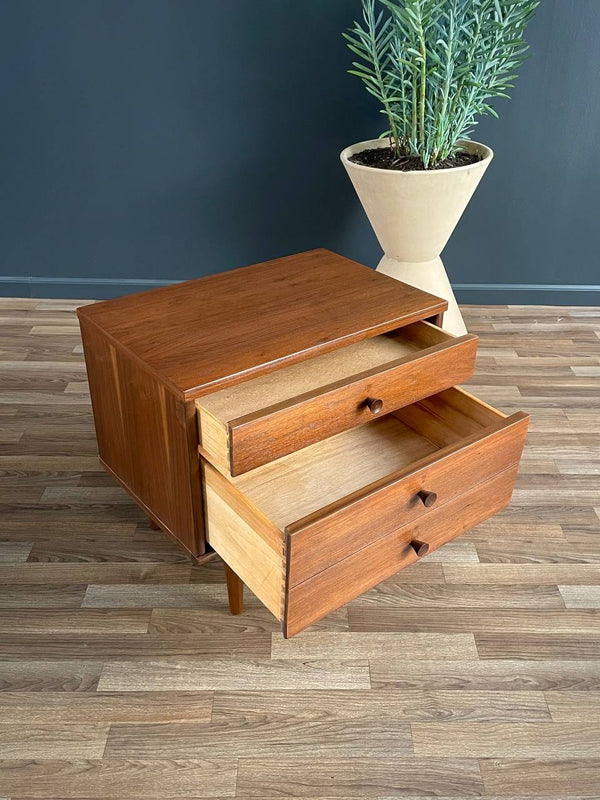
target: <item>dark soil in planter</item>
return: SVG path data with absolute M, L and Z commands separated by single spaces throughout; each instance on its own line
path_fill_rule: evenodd
M 413 156 L 401 157 L 397 159 L 389 147 L 366 149 L 349 157 L 350 162 L 370 167 L 400 171 L 424 171 L 424 167 L 420 158 Z M 460 152 L 449 157 L 428 170 L 438 170 L 464 166 L 476 163 L 482 159 L 481 155 L 464 152 Z

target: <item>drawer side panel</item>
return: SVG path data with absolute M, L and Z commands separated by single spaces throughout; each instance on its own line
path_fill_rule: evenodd
M 278 619 L 282 618 L 284 580 L 283 547 L 283 536 L 280 531 L 270 528 L 268 523 L 250 508 L 244 506 L 244 498 L 230 485 L 209 465 L 203 463 L 205 502 L 205 522 L 207 541 L 247 586 Z

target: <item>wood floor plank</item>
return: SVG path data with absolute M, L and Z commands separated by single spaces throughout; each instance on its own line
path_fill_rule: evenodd
M 269 633 L 241 634 L 220 634 L 184 636 L 173 634 L 138 634 L 134 633 L 116 634 L 91 633 L 79 634 L 43 634 L 38 632 L 29 634 L 19 633 L 6 633 L 0 639 L 0 658 L 4 660 L 37 659 L 75 659 L 79 658 L 110 659 L 187 658 L 194 658 L 199 663 L 204 660 L 227 659 L 254 659 L 269 658 L 271 650 L 271 637 Z
M 69 404 L 75 406 L 79 406 L 85 404 L 80 395 L 74 394 L 66 394 L 62 392 L 51 393 L 53 392 L 21 391 L 15 392 L 5 391 L 0 393 L 0 403 L 12 404 L 41 406 L 62 405 Z M 54 350 L 54 342 L 49 346 Z
M 41 502 L 53 504 L 58 503 L 67 503 L 72 506 L 80 504 L 96 504 L 109 503 L 113 505 L 131 505 L 131 498 L 118 486 L 108 486 L 96 487 L 74 486 L 64 485 L 66 486 L 49 486 L 44 490 Z
M 483 564 L 465 566 L 456 564 L 444 565 L 444 573 L 448 584 L 507 586 L 555 586 L 559 584 L 600 584 L 600 565 L 590 564 L 487 564 Z
M 102 672 L 98 687 L 99 691 L 197 691 L 251 689 L 370 689 L 369 663 L 365 660 L 332 661 L 320 660 L 303 662 L 299 661 L 270 660 L 238 661 L 233 665 L 230 660 L 200 661 L 193 659 L 176 658 L 139 661 L 112 661 L 107 663 Z
M 549 691 L 544 693 L 553 720 L 557 722 L 581 722 L 591 721 L 600 722 L 600 692 L 582 691 Z
M 34 542 L 24 542 L 0 541 L 0 573 L 4 564 L 18 564 L 26 561 L 33 546 Z M 0 583 L 4 582 L 0 579 Z
M 488 520 L 467 532 L 462 537 L 463 541 L 475 543 L 492 543 L 497 544 L 498 540 L 505 541 L 511 547 L 514 539 L 515 543 L 538 541 L 542 540 L 566 542 L 566 538 L 562 526 L 558 524 L 539 525 L 539 522 L 508 522 L 504 512 Z
M 473 634 L 402 633 L 393 634 L 385 633 L 354 633 L 306 632 L 302 635 L 286 641 L 281 635 L 274 634 L 272 638 L 272 657 L 291 659 L 315 659 L 322 658 L 347 659 L 374 658 L 392 652 L 402 653 L 406 660 L 422 659 L 438 659 L 453 660 L 478 659 Z
M 430 661 L 404 661 L 391 653 L 387 658 L 373 659 L 370 663 L 372 689 L 420 689 L 425 681 L 429 690 L 508 691 L 585 690 L 597 691 L 600 687 L 600 662 L 596 660 L 555 660 L 545 659 L 535 660 L 505 659 L 447 662 L 434 660 Z
M 393 578 L 395 583 L 404 584 L 421 584 L 444 583 L 444 577 L 442 563 L 436 563 L 428 557 L 416 563 L 415 563 L 396 574 Z
M 35 310 L 38 311 L 49 310 L 54 312 L 59 311 L 75 311 L 78 307 L 95 303 L 97 301 L 93 299 L 76 299 L 68 300 L 52 298 L 53 299 L 33 300 Z
M 227 599 L 226 585 L 222 584 L 205 584 L 196 583 L 177 585 L 146 585 L 134 584 L 112 585 L 88 585 L 81 607 L 92 608 L 106 608 L 110 607 L 127 608 L 165 608 L 169 607 L 182 608 L 200 608 L 213 606 L 217 603 L 221 608 Z
M 367 692 L 347 690 L 277 691 L 252 691 L 214 692 L 212 722 L 241 722 L 266 716 L 270 719 L 298 719 L 325 722 L 329 720 L 389 720 L 406 722 L 436 720 L 448 722 L 457 721 L 551 721 L 551 716 L 543 693 L 534 691 L 483 691 L 453 690 L 429 691 L 425 689 L 386 689 Z
M 30 585 L 10 584 L 0 584 L 0 609 L 5 609 L 29 607 L 42 608 L 76 608 L 80 607 L 85 595 L 86 588 L 85 584 Z
M 354 631 L 364 631 L 464 633 L 485 634 L 489 632 L 518 634 L 522 632 L 551 634 L 562 633 L 600 635 L 600 609 L 573 610 L 483 609 L 475 611 L 464 609 L 428 609 L 426 614 L 415 608 L 379 608 L 363 607 L 350 604 L 348 608 L 349 630 Z
M 513 585 L 509 588 L 503 585 L 480 585 L 466 584 L 454 585 L 438 584 L 408 585 L 395 582 L 393 578 L 363 594 L 353 602 L 355 606 L 400 607 L 445 608 L 449 607 L 460 608 L 564 608 L 564 603 L 556 585 Z M 455 570 L 458 565 L 451 565 Z
M 600 463 L 591 460 L 586 462 L 576 462 L 568 460 L 563 460 L 557 459 L 557 468 L 559 473 L 565 475 L 571 475 L 584 474 L 588 475 L 595 474 L 600 474 Z
M 577 586 L 569 585 L 560 585 L 559 590 L 567 608 L 595 608 L 600 609 L 600 585 L 581 585 Z
M 190 581 L 194 583 L 218 583 L 222 584 L 226 583 L 224 564 L 220 557 L 216 556 L 215 558 L 201 564 L 192 564 L 191 568 Z
M 41 691 L 64 692 L 93 692 L 97 687 L 103 665 L 101 661 L 82 660 L 74 661 L 61 660 L 51 661 L 41 659 L 22 661 L 0 661 L 0 692 L 11 691 L 23 691 L 32 692 Z
M 26 376 L 34 376 L 38 375 L 43 378 L 45 374 L 49 373 L 70 376 L 72 375 L 75 380 L 75 376 L 84 377 L 86 371 L 84 363 L 66 363 L 62 361 L 51 362 L 47 361 L 40 362 L 32 361 L 21 361 L 8 360 L 4 361 L 0 361 L 0 370 L 5 371 L 13 371 Z
M 140 759 L 191 758 L 228 758 L 233 753 L 239 758 L 271 758 L 275 761 L 285 757 L 321 760 L 325 758 L 349 759 L 378 757 L 383 750 L 390 759 L 412 755 L 413 748 L 409 723 L 390 719 L 307 720 L 302 718 L 272 719 L 266 714 L 252 719 L 232 720 L 207 724 L 185 723 L 126 725 L 121 724 L 111 727 L 105 754 L 106 758 Z
M 27 514 L 16 512 L 3 518 L 2 539 L 7 540 L 18 541 L 33 540 L 36 544 L 40 541 L 45 542 L 57 538 L 69 541 L 72 548 L 77 545 L 84 547 L 89 538 L 94 544 L 100 541 L 99 536 L 103 536 L 120 541 L 129 542 L 136 536 L 137 522 L 128 522 L 102 521 L 99 517 L 90 521 L 80 522 L 76 529 L 71 529 L 67 534 L 62 516 L 52 515 L 44 521 L 43 527 Z
M 508 759 L 485 759 L 480 762 L 485 791 L 492 794 L 497 793 L 504 795 L 523 795 L 530 798 L 541 795 L 564 800 L 578 795 L 597 796 L 599 783 L 600 767 L 600 757 L 588 759 L 581 758 L 533 759 L 518 760 Z
M 70 724 L 62 725 L 48 720 L 41 723 L 15 724 L 0 724 L 0 759 L 87 759 L 102 758 L 105 749 L 109 728 L 108 724 Z
M 171 540 L 157 534 L 135 535 L 124 537 L 120 530 L 114 537 L 108 532 L 103 534 L 101 529 L 97 529 L 97 533 L 87 536 L 75 537 L 74 533 L 69 536 L 59 536 L 52 534 L 38 536 L 29 556 L 28 562 L 50 563 L 67 562 L 88 563 L 93 562 L 126 563 L 155 563 L 160 562 L 164 565 L 171 563 L 188 565 L 188 560 L 181 551 Z M 77 515 L 68 515 L 68 523 L 75 531 L 80 530 L 88 521 Z M 119 528 L 127 526 L 135 531 L 141 513 L 137 512 L 130 514 L 132 523 L 124 520 L 119 523 Z M 31 511 L 27 515 L 39 529 L 41 523 Z M 101 510 L 89 516 L 95 520 L 107 511 Z
M 185 722 L 206 723 L 211 721 L 213 692 L 167 692 L 107 693 L 98 692 L 85 694 L 76 692 L 0 692 L 0 731 L 5 724 L 22 725 L 38 725 L 49 722 L 53 724 L 72 723 L 98 725 L 148 723 L 180 723 Z
M 65 388 L 65 392 L 70 393 L 76 393 L 85 395 L 89 395 L 89 387 L 86 381 L 72 381 L 67 384 Z
M 298 797 L 313 798 L 325 790 L 327 798 L 348 798 L 357 797 L 386 798 L 402 796 L 439 796 L 467 798 L 481 796 L 483 787 L 478 761 L 471 759 L 422 759 L 414 758 L 376 759 L 369 758 L 301 760 L 297 759 L 239 759 L 237 792 L 240 797 Z
M 280 632 L 281 624 L 263 604 L 246 591 L 245 595 L 244 614 L 232 616 L 227 608 L 223 606 L 203 609 L 171 608 L 152 608 L 148 632 L 158 634 L 208 634 L 269 632 L 274 633 Z M 310 626 L 307 630 L 348 631 L 348 608 L 344 607 L 331 613 L 326 617 Z
M 560 471 L 556 461 L 557 460 L 545 459 L 524 458 L 519 467 L 519 474 L 555 474 Z
M 151 614 L 151 609 L 61 609 L 17 608 L 11 609 L 10 614 L 0 614 L 0 633 L 50 633 L 73 634 L 96 633 L 147 633 Z
M 484 659 L 535 659 L 544 660 L 561 659 L 572 660 L 581 659 L 600 660 L 600 636 L 583 636 L 579 634 L 531 634 L 527 632 L 514 635 L 507 634 L 485 633 L 475 635 L 477 647 L 480 657 Z
M 192 568 L 190 562 L 170 563 L 153 563 L 149 562 L 133 563 L 128 562 L 114 563 L 80 563 L 30 563 L 11 566 L 0 565 L 0 583 L 39 585 L 49 586 L 56 583 L 69 585 L 82 584 L 109 585 L 128 584 L 188 584 Z
M 529 543 L 515 542 L 512 546 L 504 542 L 477 544 L 477 553 L 482 564 L 538 565 L 562 566 L 566 564 L 596 566 L 596 575 L 600 574 L 600 553 L 593 546 L 555 541 L 546 541 L 542 542 L 538 540 Z
M 163 800 L 167 797 L 218 798 L 231 797 L 235 795 L 236 773 L 235 760 L 204 761 L 200 760 L 168 760 L 136 761 L 105 759 L 35 760 L 14 759 L 0 761 L 0 791 L 13 797 L 76 800 L 83 798 L 91 800 L 122 800 L 126 798 L 149 798 Z
M 600 722 L 572 722 L 512 723 L 458 722 L 454 723 L 418 722 L 411 725 L 415 754 L 419 756 L 451 757 L 504 758 L 594 758 L 600 751 Z
M 478 554 L 474 544 L 470 542 L 448 542 L 442 549 L 441 547 L 425 557 L 425 564 L 442 563 L 477 563 L 479 560 Z
M 36 325 L 31 328 L 30 333 L 31 335 L 52 336 L 74 336 L 75 338 L 79 338 L 79 330 L 73 325 L 65 325 L 61 326 L 55 325 Z
M 548 502 L 535 505 L 525 505 L 517 503 L 514 498 L 510 506 L 502 512 L 502 522 L 509 525 L 537 525 L 540 533 L 545 530 L 548 524 L 555 524 L 558 518 L 576 525 L 597 525 L 597 519 L 591 506 L 587 505 L 583 506 L 566 504 L 554 505 Z M 583 460 L 589 458 L 589 450 L 582 448 L 579 452 L 574 454 L 573 458 L 579 458 Z M 553 449 L 549 447 L 549 453 Z

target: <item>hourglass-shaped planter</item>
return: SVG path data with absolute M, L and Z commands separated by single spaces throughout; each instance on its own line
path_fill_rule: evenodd
M 350 161 L 351 156 L 366 149 L 388 146 L 388 141 L 377 139 L 354 144 L 342 151 L 341 158 L 382 248 L 385 253 L 376 270 L 449 301 L 448 309 L 444 316 L 443 328 L 454 334 L 463 335 L 466 329 L 440 256 L 477 186 L 493 157 L 493 151 L 483 144 L 469 141 L 460 142 L 462 149 L 480 156 L 480 160 L 474 164 L 446 169 L 415 171 L 397 171 L 364 166 Z

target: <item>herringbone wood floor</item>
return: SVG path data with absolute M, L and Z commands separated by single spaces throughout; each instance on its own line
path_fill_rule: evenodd
M 515 307 L 465 308 L 469 328 L 481 338 L 473 392 L 506 411 L 524 408 L 532 413 L 532 426 L 511 509 L 364 595 L 294 640 L 283 641 L 273 617 L 250 596 L 243 616 L 229 616 L 221 563 L 195 567 L 160 533 L 151 531 L 143 514 L 98 466 L 74 301 L 1 300 L 0 459 L 0 794 L 13 798 L 286 798 L 411 797 L 562 798 L 600 795 L 600 309 Z

